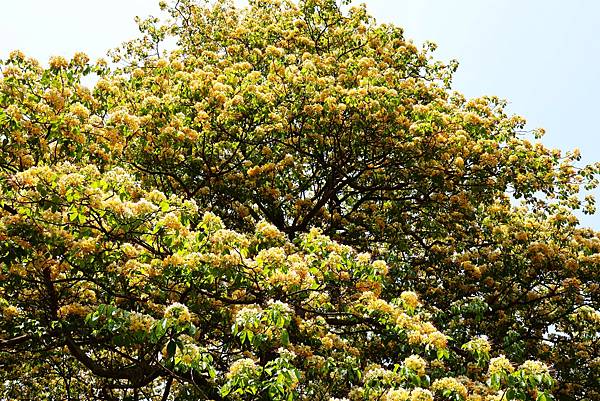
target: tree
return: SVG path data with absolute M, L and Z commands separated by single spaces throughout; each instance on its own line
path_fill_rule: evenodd
M 112 53 L 118 68 L 90 64 L 85 55 L 52 58 L 47 69 L 16 51 L 6 60 L 0 83 L 0 115 L 2 212 L 0 226 L 2 275 L 0 341 L 4 397 L 128 399 L 331 399 L 372 400 L 485 399 L 550 399 L 550 391 L 560 399 L 593 399 L 600 394 L 600 286 L 598 280 L 599 233 L 579 227 L 575 210 L 593 211 L 593 198 L 580 203 L 579 189 L 596 187 L 599 165 L 576 167 L 578 152 L 563 154 L 527 140 L 523 119 L 505 114 L 503 101 L 493 97 L 467 100 L 449 86 L 456 64 L 445 65 L 430 58 L 433 44 L 420 51 L 394 26 L 377 24 L 364 9 L 329 0 L 253 1 L 243 11 L 222 0 L 210 5 L 184 0 L 162 5 L 172 19 L 166 24 L 155 18 L 139 21 L 142 36 Z M 82 86 L 81 78 L 92 73 L 100 78 L 92 91 Z M 177 38 L 175 49 L 161 51 L 169 36 Z

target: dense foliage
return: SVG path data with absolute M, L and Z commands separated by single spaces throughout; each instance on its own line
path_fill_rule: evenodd
M 405 39 L 399 27 L 377 24 L 363 8 L 328 0 L 255 0 L 242 10 L 223 0 L 209 4 L 183 0 L 161 5 L 170 19 L 139 20 L 142 36 L 113 52 L 114 69 L 101 61 L 92 65 L 84 54 L 51 58 L 48 69 L 17 51 L 4 61 L 0 83 L 0 344 L 0 397 L 9 399 L 264 400 L 496 400 L 597 399 L 600 395 L 600 233 L 580 227 L 574 211 L 593 212 L 593 198 L 580 202 L 579 190 L 595 188 L 598 165 L 576 167 L 578 152 L 564 154 L 527 139 L 523 119 L 505 114 L 503 101 L 496 98 L 466 99 L 450 87 L 454 64 L 446 65 L 431 59 L 432 44 L 421 50 Z M 88 74 L 99 78 L 92 90 L 81 83 Z

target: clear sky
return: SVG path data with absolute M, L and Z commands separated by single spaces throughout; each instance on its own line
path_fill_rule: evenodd
M 581 148 L 584 162 L 600 161 L 600 123 L 596 120 L 600 113 L 600 37 L 600 1 L 589 0 L 363 0 L 379 22 L 392 22 L 405 28 L 406 37 L 420 44 L 427 39 L 438 44 L 437 58 L 444 60 L 457 59 L 460 63 L 453 87 L 469 96 L 496 95 L 509 100 L 511 112 L 522 115 L 528 120 L 530 128 L 544 127 L 548 134 L 541 140 L 548 146 L 563 149 Z M 0 15 L 0 58 L 5 58 L 10 50 L 18 49 L 45 62 L 51 54 L 69 56 L 76 51 L 84 51 L 94 58 L 104 56 L 107 50 L 136 35 L 135 15 L 145 16 L 158 13 L 158 0 L 105 0 L 101 1 L 79 0 L 5 0 Z M 582 217 L 582 224 L 600 229 L 600 215 Z M 600 199 L 600 191 L 595 191 L 596 197 Z

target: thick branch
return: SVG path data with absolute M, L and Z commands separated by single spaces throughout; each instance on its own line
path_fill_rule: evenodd
M 30 339 L 30 337 L 27 333 L 22 335 L 8 339 L 0 339 L 0 348 L 7 348 L 22 344 L 23 343 Z
M 157 366 L 149 366 L 145 364 L 119 369 L 112 369 L 106 368 L 98 363 L 87 355 L 75 342 L 70 335 L 65 335 L 65 342 L 71 354 L 95 375 L 106 378 L 121 380 L 129 380 L 130 384 L 125 387 L 134 388 L 144 387 L 161 375 L 161 368 Z

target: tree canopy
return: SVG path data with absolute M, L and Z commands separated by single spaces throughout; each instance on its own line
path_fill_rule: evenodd
M 0 357 L 0 399 L 252 400 L 413 400 L 591 400 L 600 397 L 600 233 L 579 226 L 577 211 L 594 212 L 594 200 L 579 193 L 596 187 L 600 165 L 579 166 L 579 151 L 564 153 L 536 142 L 544 130 L 526 131 L 524 119 L 505 112 L 506 102 L 494 97 L 468 99 L 450 88 L 456 63 L 443 64 L 432 57 L 432 43 L 419 50 L 397 26 L 377 23 L 362 6 L 331 0 L 251 0 L 246 8 L 237 8 L 230 2 L 181 0 L 161 4 L 166 16 L 137 21 L 142 35 L 112 52 L 113 64 L 91 63 L 85 54 L 52 58 L 46 68 L 17 50 L 2 62 L 0 81 Z M 92 89 L 84 85 L 86 75 L 98 78 Z

